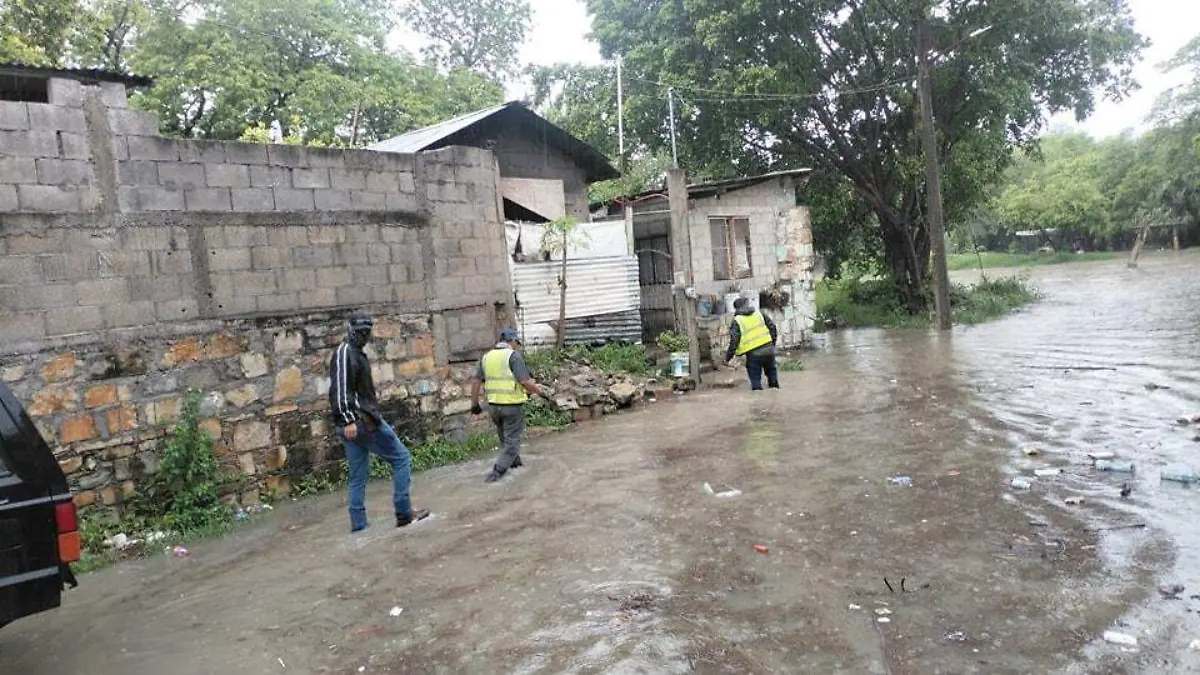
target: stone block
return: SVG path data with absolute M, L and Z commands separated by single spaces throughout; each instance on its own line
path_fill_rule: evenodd
M 83 508 L 91 506 L 95 504 L 97 498 L 95 492 L 89 490 L 74 492 L 73 500 L 77 508 Z
M 258 188 L 291 188 L 290 173 L 287 168 L 275 166 L 255 165 L 250 166 L 250 175 L 251 187 Z
M 126 136 L 157 136 L 159 131 L 157 120 L 153 114 L 126 108 L 108 110 L 107 114 L 110 127 L 114 134 Z
M 264 165 L 269 163 L 268 149 L 266 145 L 238 142 L 225 142 L 226 161 L 231 164 Z
M 369 258 L 368 252 L 370 248 L 369 244 L 348 244 L 336 244 L 334 259 L 336 265 L 343 266 L 364 266 L 368 264 Z
M 38 103 L 28 103 L 29 125 L 31 129 L 55 132 L 64 131 L 75 133 L 86 133 L 87 127 L 83 110 Z
M 351 194 L 351 200 L 354 209 L 366 211 L 381 211 L 386 209 L 386 193 L 366 191 L 353 191 Z
M 296 189 L 327 189 L 331 186 L 329 170 L 324 168 L 297 168 L 291 170 L 291 179 L 292 187 Z
M 302 372 L 298 367 L 292 366 L 278 372 L 275 378 L 273 401 L 278 402 L 300 397 L 303 393 L 305 384 Z
M 249 247 L 266 245 L 269 240 L 269 229 L 265 227 L 248 225 L 227 225 L 222 229 L 226 247 Z
M 243 408 L 254 403 L 259 401 L 261 397 L 258 388 L 252 384 L 248 384 L 239 388 L 226 392 L 226 401 L 235 408 Z M 246 364 L 243 359 L 243 366 Z
M 330 187 L 341 190 L 366 190 L 367 182 L 367 172 L 362 170 L 354 169 L 330 169 L 329 173 Z
M 218 316 L 227 317 L 251 315 L 257 311 L 257 304 L 255 296 L 236 297 L 222 298 L 216 305 L 215 312 Z
M 124 433 L 137 430 L 139 426 L 137 417 L 136 408 L 130 404 L 111 409 L 106 412 L 106 420 L 109 434 L 115 436 Z
M 251 266 L 251 248 L 225 248 L 223 249 L 213 249 L 209 251 L 209 269 L 213 272 L 249 270 Z
M 354 152 L 331 148 L 308 148 L 308 165 L 314 167 L 341 168 L 346 166 L 345 154 Z
M 175 321 L 188 320 L 194 318 L 199 317 L 199 308 L 196 300 L 192 299 L 177 300 L 158 302 L 155 303 L 155 315 L 158 320 L 163 321 Z
M 180 160 L 180 146 L 178 141 L 154 136 L 142 136 L 140 137 L 127 137 L 125 141 L 128 149 L 128 158 L 134 160 L 146 160 L 170 162 L 176 162 Z
M 300 292 L 300 301 L 302 309 L 321 309 L 331 307 L 338 305 L 338 292 L 334 289 L 315 289 Z M 0 332 L 4 329 L 0 327 Z
M 353 284 L 363 286 L 383 286 L 389 284 L 389 277 L 387 267 L 362 265 L 353 267 Z
M 232 189 L 232 210 L 236 212 L 269 212 L 275 210 L 274 193 L 269 189 L 236 189 Z
M 51 131 L 35 130 L 27 130 L 25 131 L 0 131 L 0 148 L 4 148 L 4 155 L 30 157 L 59 157 L 59 152 L 57 134 Z
M 249 166 L 242 164 L 205 164 L 204 168 L 207 185 L 211 187 L 250 188 Z
M 150 258 L 153 275 L 164 275 L 191 274 L 193 270 L 191 256 L 185 251 L 158 250 L 153 252 Z
M 233 273 L 233 296 L 238 297 L 243 297 L 269 295 L 277 291 L 274 273 L 270 271 L 262 272 L 245 271 Z M 247 266 L 249 261 L 247 257 Z
M 203 355 L 205 359 L 224 359 L 239 355 L 245 351 L 247 347 L 247 342 L 245 339 L 222 333 L 219 333 L 211 338 L 205 347 Z
M 266 466 L 268 471 L 279 471 L 285 468 L 287 464 L 288 452 L 286 446 L 278 446 L 266 454 Z
M 312 211 L 316 209 L 315 204 L 314 191 L 310 189 L 286 189 L 278 188 L 274 190 L 275 204 L 275 210 L 280 211 Z
M 316 277 L 317 286 L 323 288 L 332 288 L 348 286 L 354 283 L 353 274 L 350 268 L 338 267 L 331 267 L 317 270 Z
M 117 163 L 119 185 L 125 186 L 148 187 L 157 187 L 160 183 L 159 164 L 165 169 L 171 169 L 181 166 L 173 163 L 159 163 L 142 160 L 126 160 Z M 180 187 L 176 184 L 172 183 L 172 187 Z
M 272 446 L 272 429 L 270 424 L 253 420 L 240 423 L 235 427 L 233 445 L 236 452 L 250 452 Z
M 300 308 L 300 301 L 299 294 L 295 292 L 287 293 L 277 293 L 269 295 L 256 296 L 256 308 L 259 312 L 276 313 L 291 312 Z
M 325 189 L 318 189 L 314 191 L 316 211 L 341 211 L 352 210 L 354 206 L 351 192 L 343 190 Z
M 278 281 L 279 289 L 283 291 L 306 291 L 316 288 L 316 274 L 315 270 L 307 269 L 280 269 L 278 277 Z M 284 257 L 284 263 L 290 263 L 290 258 Z M 255 269 L 259 269 L 257 266 L 257 257 Z
M 75 212 L 81 210 L 80 191 L 62 186 L 36 185 L 18 185 L 17 190 L 19 207 L 20 211 L 45 212 Z
M 337 303 L 344 306 L 349 305 L 364 305 L 369 304 L 372 300 L 372 295 L 370 287 L 345 286 L 347 287 L 341 287 L 336 290 Z
M 25 130 L 29 129 L 29 118 L 27 106 L 26 102 L 12 101 L 0 101 L 0 130 Z
M 163 187 L 181 190 L 190 190 L 206 187 L 205 165 L 198 163 L 162 162 L 156 164 L 159 181 Z
M 59 440 L 62 445 L 92 440 L 98 437 L 99 433 L 94 418 L 90 413 L 70 418 L 64 421 L 60 428 Z
M 266 146 L 268 157 L 268 164 L 272 165 L 288 167 L 305 167 L 309 166 L 309 161 L 308 156 L 309 148 L 302 146 L 279 145 L 273 144 Z
M 435 369 L 435 365 L 433 357 L 424 357 L 407 360 L 399 364 L 396 369 L 397 377 L 408 378 L 434 374 Z
M 126 278 L 102 278 L 75 282 L 74 288 L 79 305 L 93 305 L 97 306 L 129 301 L 128 282 Z
M 152 301 L 140 301 L 115 304 L 110 302 L 103 306 L 105 314 L 105 328 L 124 328 L 136 326 L 147 326 L 155 324 L 158 319 L 156 304 Z
M 16 187 L 12 185 L 4 185 L 0 184 L 0 213 L 7 212 L 13 212 L 19 210 L 19 199 Z
M 0 156 L 0 183 L 13 184 L 19 184 L 23 183 L 32 184 L 37 183 L 38 179 L 35 162 L 42 161 L 31 157 Z
M 302 246 L 292 249 L 292 255 L 295 266 L 301 268 L 323 268 L 328 267 L 334 264 L 334 259 L 333 250 L 327 246 Z
M 416 194 L 407 192 L 405 193 L 385 193 L 385 205 L 387 210 L 405 213 L 417 213 L 421 211 L 420 201 Z
M 257 271 L 277 270 L 291 266 L 291 250 L 286 248 L 271 246 L 256 246 L 251 249 L 251 268 Z M 298 287 L 290 290 L 300 290 Z
M 32 400 L 27 409 L 28 414 L 34 417 L 47 417 L 58 412 L 73 411 L 78 407 L 77 395 L 74 389 L 68 387 L 54 386 L 48 386 L 32 394 Z
M 266 375 L 268 371 L 268 363 L 267 359 L 263 354 L 257 353 L 244 354 L 241 358 L 241 364 L 244 376 L 249 379 L 261 377 Z
M 85 100 L 85 95 L 82 83 L 77 80 L 56 77 L 52 77 L 47 82 L 47 99 L 49 104 L 77 108 L 82 108 Z
M 108 108 L 128 108 L 128 100 L 126 88 L 124 84 L 117 82 L 101 82 L 99 85 L 99 97 L 104 106 Z
M 24 365 L 20 364 L 16 364 L 0 368 L 0 381 L 11 384 L 23 380 L 26 374 L 26 369 Z
M 184 191 L 165 188 L 133 188 L 136 192 L 136 208 L 131 210 L 152 211 L 185 211 Z
M 61 156 L 66 159 L 90 159 L 91 155 L 90 145 L 87 139 L 86 135 L 64 132 L 60 132 L 58 135 L 59 144 L 61 149 Z M 116 159 L 123 160 L 127 158 L 123 156 L 118 151 Z M 124 143 L 120 143 L 115 146 L 120 149 L 125 149 Z
M 47 310 L 45 314 L 45 330 L 47 335 L 54 336 L 72 335 L 101 330 L 104 328 L 104 317 L 102 308 L 98 307 L 77 307 L 79 308 Z

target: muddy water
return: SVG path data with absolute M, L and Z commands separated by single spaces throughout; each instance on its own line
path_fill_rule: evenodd
M 1038 270 L 1046 302 L 1002 321 L 941 336 L 924 332 L 853 331 L 834 335 L 806 372 L 784 374 L 782 392 L 712 390 L 531 441 L 522 453 L 526 466 L 497 486 L 484 486 L 485 461 L 417 475 L 413 497 L 435 517 L 403 532 L 387 528 L 387 485 L 372 485 L 368 502 L 375 524 L 365 536 L 347 537 L 343 494 L 280 506 L 273 516 L 227 539 L 194 546 L 189 558 L 162 557 L 125 564 L 84 577 L 60 609 L 0 630 L 0 673 L 31 675 L 201 673 L 660 673 L 1138 673 L 1185 672 L 1198 667 L 1186 645 L 1198 635 L 1200 567 L 1196 562 L 1200 492 L 1158 483 L 1158 465 L 1200 457 L 1200 445 L 1174 419 L 1200 407 L 1200 305 L 1200 259 L 1155 258 L 1134 272 L 1117 263 Z M 1084 455 L 1093 449 L 1109 449 L 1138 462 L 1131 500 L 1119 499 L 1120 478 L 1093 473 Z M 1009 477 L 1045 466 L 1067 470 L 1023 493 L 1007 489 Z M 1101 632 L 1114 628 L 1141 638 L 1137 653 L 1097 642 Z M 1161 600 L 1154 589 L 1162 582 L 1187 585 L 1182 601 Z M 888 484 L 899 472 L 911 478 L 911 487 Z M 1028 444 L 1043 451 L 1033 459 L 1019 453 Z M 1073 494 L 1087 499 L 1080 507 L 1062 503 Z M 1145 529 L 1096 530 L 1145 522 Z

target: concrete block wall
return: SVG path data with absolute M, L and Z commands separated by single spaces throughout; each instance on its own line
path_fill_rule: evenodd
M 733 284 L 746 291 L 768 286 L 778 280 L 776 247 L 780 224 L 788 210 L 795 205 L 795 192 L 789 181 L 771 180 L 754 186 L 717 196 L 693 200 L 690 219 L 693 266 L 697 290 L 706 294 L 722 294 Z M 753 278 L 746 279 L 714 280 L 713 250 L 709 217 L 745 217 L 750 219 Z
M 496 140 L 495 153 L 499 159 L 500 171 L 506 177 L 563 180 L 567 214 L 586 222 L 589 217 L 588 187 L 584 170 L 559 151 L 535 144 L 522 137 L 501 134 Z
M 158 138 L 151 116 L 126 108 L 124 89 L 52 79 L 49 104 L 0 102 L 0 373 L 32 411 L 87 503 L 113 503 L 138 487 L 132 457 L 147 466 L 185 391 L 196 388 L 217 404 L 206 412 L 207 422 L 258 490 L 268 487 L 266 479 L 320 462 L 285 463 L 279 457 L 329 445 L 322 411 L 328 351 L 341 338 L 345 317 L 362 310 L 388 319 L 380 333 L 376 379 L 389 401 L 410 401 L 395 410 L 415 439 L 427 431 L 456 431 L 464 425 L 463 385 L 478 355 L 491 346 L 512 305 L 494 156 L 484 149 L 454 148 L 414 155 Z

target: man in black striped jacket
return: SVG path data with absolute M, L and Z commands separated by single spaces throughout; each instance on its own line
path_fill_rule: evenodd
M 352 533 L 364 530 L 368 525 L 365 497 L 370 468 L 370 453 L 376 454 L 393 468 L 393 497 L 397 526 L 402 527 L 430 516 L 429 510 L 413 510 L 410 498 L 411 470 L 411 455 L 394 430 L 382 417 L 367 355 L 363 350 L 370 340 L 373 324 L 371 317 L 359 316 L 350 320 L 347 339 L 335 350 L 330 363 L 330 383 L 329 398 L 335 432 L 343 443 L 349 465 L 349 510 Z

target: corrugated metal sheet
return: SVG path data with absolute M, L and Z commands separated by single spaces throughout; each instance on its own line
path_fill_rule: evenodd
M 640 293 L 637 258 L 633 256 L 568 260 L 566 313 L 568 320 L 568 334 L 574 332 L 577 342 L 601 341 L 607 339 L 637 340 L 641 336 L 640 315 Z M 559 290 L 557 284 L 559 262 L 513 264 L 513 279 L 522 331 L 527 344 L 539 344 L 553 339 L 552 322 L 557 322 L 559 311 Z
M 413 153 L 422 151 L 441 140 L 473 125 L 515 104 L 514 101 L 496 106 L 468 114 L 419 129 L 370 145 L 368 149 L 379 151 L 401 153 Z

